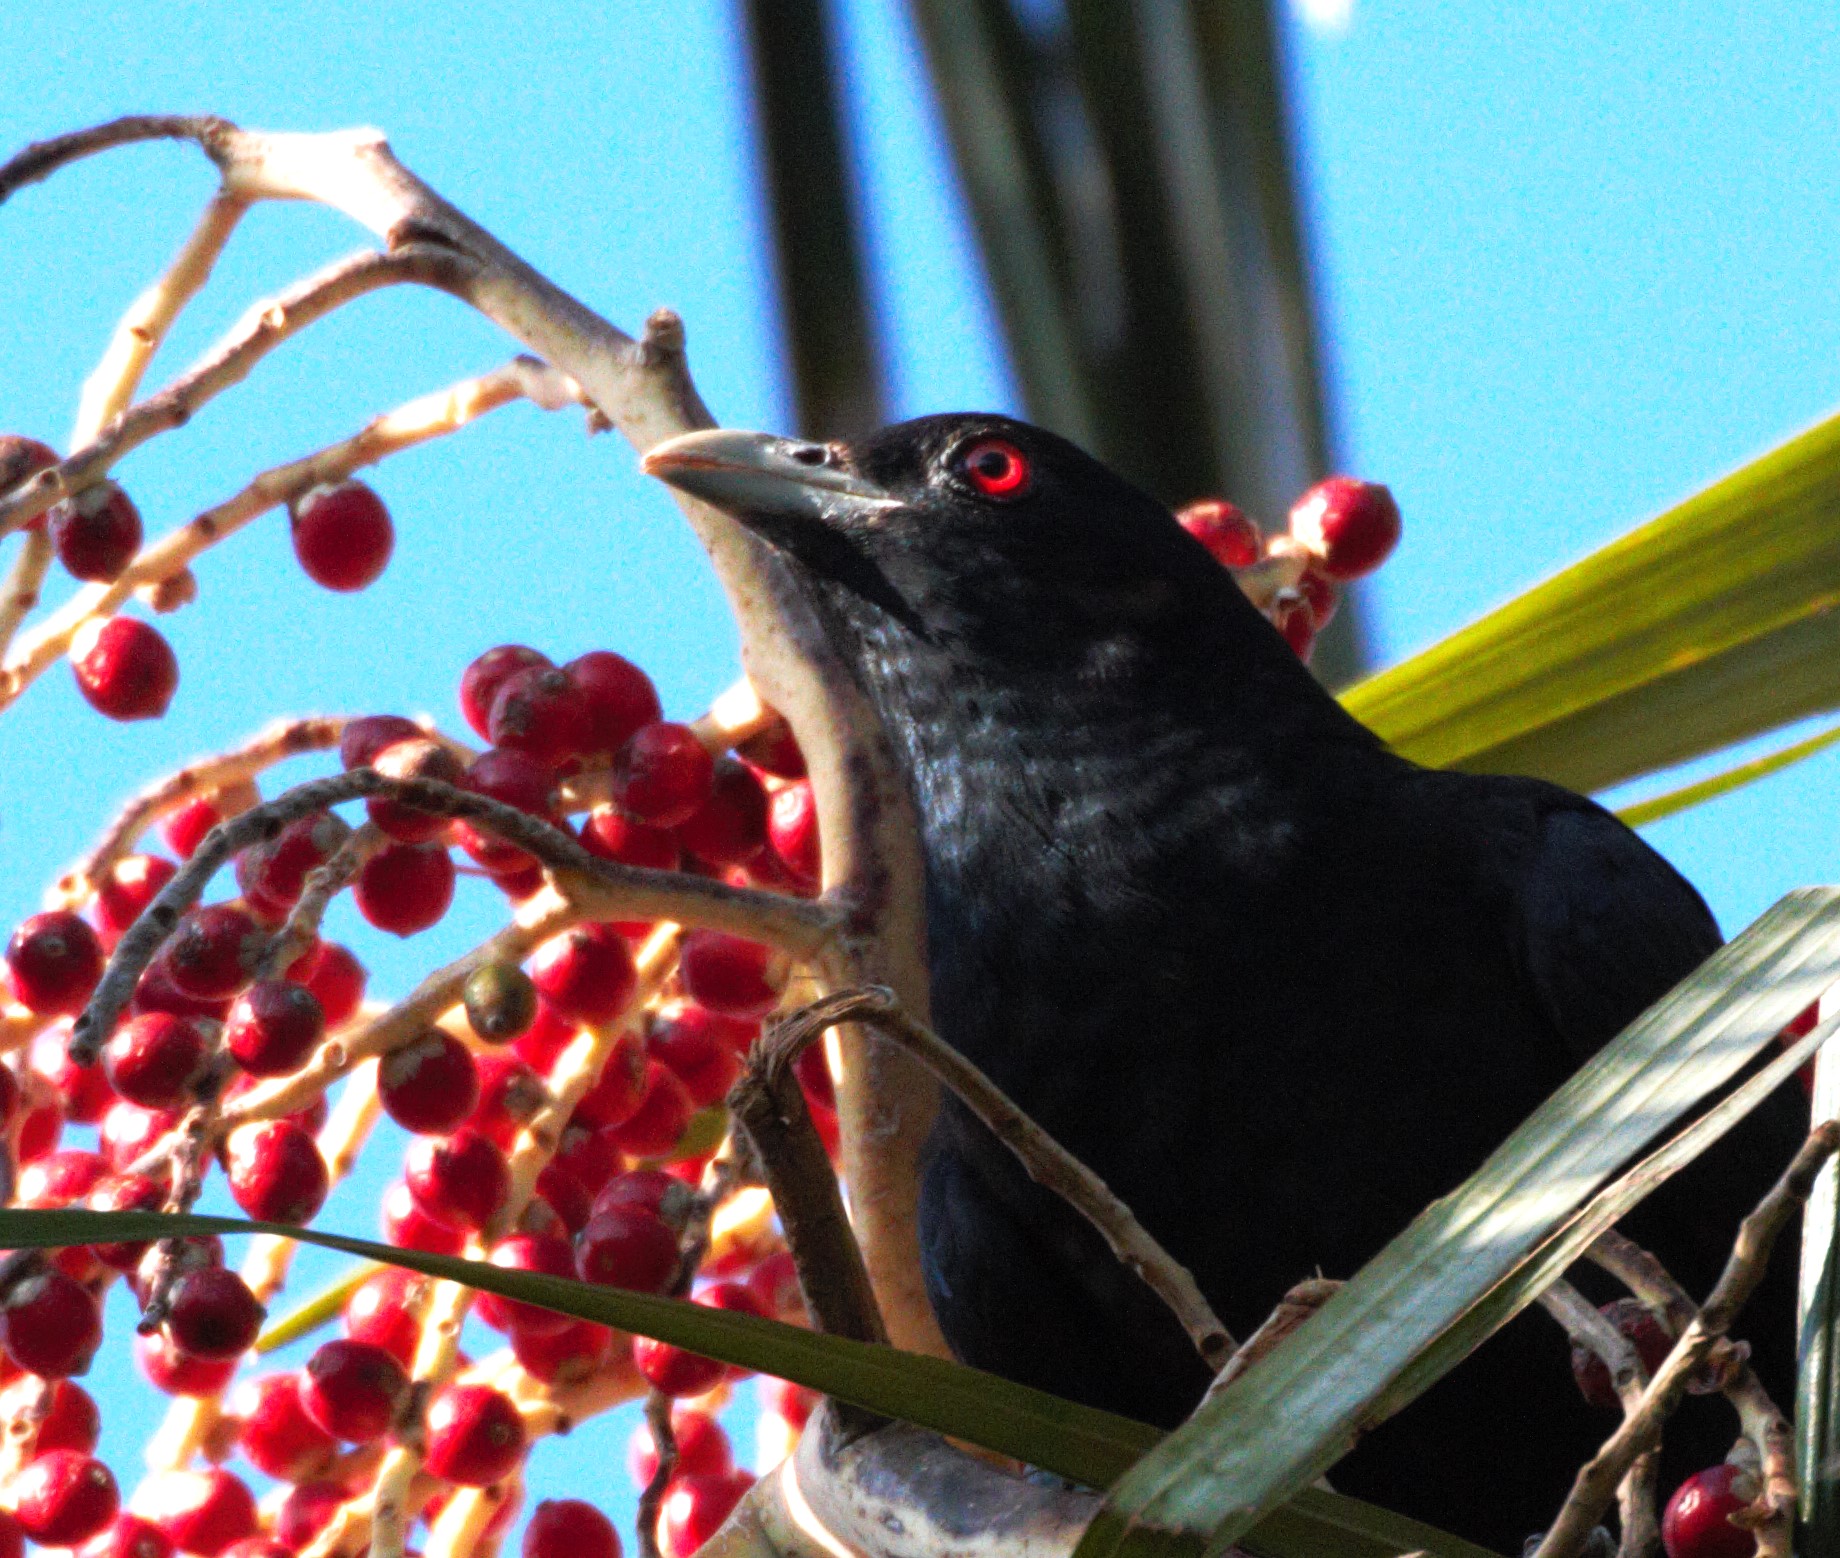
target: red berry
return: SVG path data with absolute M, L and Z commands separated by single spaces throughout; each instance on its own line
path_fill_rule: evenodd
M 161 825 L 161 833 L 168 846 L 182 859 L 189 859 L 206 836 L 225 816 L 210 798 L 201 796 L 188 801 L 167 816 Z
M 134 1497 L 139 1512 L 165 1534 L 180 1551 L 201 1558 L 215 1558 L 233 1543 L 255 1535 L 259 1526 L 255 1500 L 250 1490 L 240 1479 L 219 1467 L 204 1471 L 175 1470 L 155 1473 L 144 1481 Z
M 308 1224 L 322 1206 L 330 1184 L 326 1165 L 311 1135 L 289 1119 L 251 1123 L 233 1130 L 223 1148 L 231 1196 L 247 1215 L 257 1220 L 293 1224 Z
M 300 1404 L 309 1420 L 337 1439 L 359 1444 L 375 1441 L 390 1429 L 408 1396 L 410 1382 L 403 1366 L 389 1351 L 378 1345 L 345 1339 L 325 1343 L 313 1353 L 300 1377 Z
M 254 1343 L 266 1313 L 240 1276 L 222 1267 L 204 1267 L 184 1273 L 173 1285 L 166 1325 L 175 1346 L 191 1356 L 207 1360 L 237 1358 Z
M 562 1165 L 592 1194 L 623 1167 L 623 1156 L 615 1140 L 613 1128 L 601 1128 L 572 1122 L 564 1128 L 554 1160 Z
M 675 1406 L 670 1414 L 677 1451 L 677 1464 L 674 1478 L 723 1475 L 733 1470 L 732 1450 L 726 1434 L 718 1420 L 711 1414 L 691 1407 Z M 628 1468 L 634 1483 L 642 1489 L 650 1483 L 658 1467 L 657 1447 L 648 1426 L 642 1422 L 635 1429 L 628 1445 Z
M 230 1404 L 231 1415 L 239 1421 L 237 1448 L 260 1472 L 283 1481 L 298 1482 L 323 1474 L 338 1451 L 336 1439 L 307 1415 L 300 1399 L 301 1377 L 291 1371 L 245 1381 L 238 1388 Z
M 102 946 L 94 930 L 74 912 L 58 910 L 31 915 L 18 926 L 7 944 L 5 959 L 15 999 L 33 1013 L 48 1016 L 80 1014 L 101 977 L 104 961 Z
M 820 1398 L 817 1392 L 789 1381 L 769 1376 L 760 1376 L 758 1382 L 761 1413 L 776 1415 L 796 1430 L 804 1427 Z
M 28 477 L 60 463 L 56 451 L 41 441 L 14 434 L 0 434 L 0 494 L 9 494 L 24 484 Z M 42 515 L 25 528 L 30 529 L 42 528 Z
M 176 1109 L 190 1101 L 193 1087 L 206 1070 L 210 1052 L 204 1036 L 192 1022 L 164 1012 L 151 1012 L 136 1016 L 122 1026 L 103 1048 L 103 1059 L 109 1081 L 120 1096 L 146 1109 Z
M 493 748 L 480 755 L 466 772 L 465 785 L 477 793 L 546 820 L 554 820 L 554 771 L 522 752 Z M 518 872 L 536 864 L 529 855 L 500 839 L 491 829 L 464 820 L 454 825 L 454 837 L 478 864 L 494 873 Z
M 403 937 L 415 934 L 439 922 L 453 900 L 455 877 L 453 862 L 444 845 L 390 843 L 366 861 L 359 873 L 354 894 L 359 910 L 371 925 Z
M 427 1414 L 427 1440 L 425 1464 L 433 1475 L 466 1486 L 485 1486 L 507 1477 L 520 1463 L 527 1439 L 517 1408 L 501 1393 L 485 1385 L 451 1384 L 436 1397 Z
M 228 904 L 212 904 L 192 909 L 182 918 L 164 953 L 166 971 L 180 993 L 205 1000 L 229 999 L 248 982 L 266 950 L 268 937 L 246 912 Z
M 514 673 L 528 667 L 547 667 L 553 664 L 548 657 L 533 649 L 520 645 L 501 645 L 487 651 L 474 660 L 462 674 L 459 696 L 463 716 L 470 727 L 483 739 L 488 739 L 490 711 L 499 686 Z
M 332 812 L 316 812 L 287 823 L 273 839 L 244 851 L 236 860 L 236 878 L 250 909 L 279 921 L 300 898 L 308 873 L 327 863 L 350 836 L 350 825 Z
M 1671 1352 L 1674 1340 L 1655 1313 L 1636 1299 L 1624 1298 L 1599 1307 L 1600 1311 L 1623 1336 L 1634 1345 L 1643 1367 L 1651 1377 Z M 1571 1364 L 1576 1382 L 1588 1402 L 1608 1411 L 1620 1411 L 1620 1401 L 1606 1366 L 1590 1349 L 1574 1346 L 1571 1355 Z
M 106 1162 L 99 1154 L 77 1149 L 60 1149 L 42 1155 L 24 1167 L 18 1178 L 16 1196 L 21 1205 L 32 1208 L 53 1209 L 67 1206 L 87 1195 L 106 1173 Z
M 88 1194 L 85 1204 L 97 1211 L 136 1210 L 161 1210 L 165 1204 L 166 1193 L 163 1187 L 148 1176 L 136 1173 L 116 1173 L 98 1182 Z M 111 1269 L 125 1274 L 135 1270 L 149 1247 L 146 1241 L 97 1244 L 91 1247 L 96 1258 Z
M 154 1524 L 133 1514 L 121 1513 L 108 1526 L 81 1548 L 81 1558 L 171 1558 L 175 1550 L 172 1540 Z
M 686 994 L 701 1005 L 722 1015 L 745 1019 L 758 1019 L 770 1013 L 777 1004 L 784 975 L 769 947 L 720 931 L 698 929 L 685 936 L 681 957 L 680 979 Z
M 440 1029 L 430 1027 L 412 1041 L 385 1055 L 379 1065 L 378 1087 L 383 1108 L 390 1118 L 407 1130 L 420 1134 L 443 1134 L 456 1128 L 472 1114 L 479 1100 L 479 1075 L 473 1055 L 461 1042 Z
M 223 1045 L 246 1072 L 259 1077 L 281 1076 L 297 1070 L 313 1052 L 323 1036 L 325 1026 L 320 1003 L 306 987 L 286 980 L 265 980 L 250 987 L 239 996 L 232 1007 L 223 1030 Z
M 808 1101 L 821 1107 L 834 1110 L 836 1105 L 834 1082 L 823 1045 L 814 1043 L 801 1052 L 794 1064 L 794 1070 Z
M 687 1089 L 674 1073 L 656 1059 L 647 1062 L 645 1094 L 635 1112 L 613 1130 L 615 1141 L 623 1152 L 636 1157 L 653 1158 L 667 1155 L 682 1138 L 695 1108 Z
M 691 817 L 710 796 L 714 773 L 714 761 L 690 726 L 660 721 L 645 726 L 633 734 L 615 756 L 612 777 L 615 799 L 622 808 L 640 820 L 659 827 L 675 826 Z
M 65 1117 L 75 1123 L 93 1124 L 98 1122 L 115 1099 L 106 1071 L 101 1065 L 79 1066 L 70 1059 L 68 1052 L 69 1027 L 68 1023 L 56 1023 L 35 1036 L 28 1052 L 29 1071 L 48 1083 L 61 1103 Z
M 49 1385 L 49 1403 L 39 1421 L 32 1447 L 35 1455 L 57 1450 L 69 1450 L 88 1455 L 95 1450 L 100 1435 L 100 1414 L 94 1399 L 79 1385 L 66 1378 L 45 1382 L 23 1377 L 0 1398 L 0 1417 L 13 1418 L 30 1406 L 42 1386 Z
M 342 1313 L 346 1331 L 351 1340 L 375 1344 L 390 1353 L 406 1369 L 412 1366 L 419 1340 L 420 1324 L 413 1313 L 416 1296 L 427 1279 L 399 1268 L 386 1268 L 367 1279 L 348 1300 Z
M 101 1318 L 97 1301 L 83 1284 L 55 1269 L 44 1269 L 20 1279 L 8 1290 L 0 1307 L 0 1343 L 7 1357 L 20 1368 L 43 1377 L 61 1377 L 85 1372 L 101 1340 Z
M 346 770 L 371 765 L 379 753 L 397 742 L 425 738 L 427 732 L 413 720 L 398 715 L 380 714 L 358 717 L 347 722 L 342 732 L 339 749 L 341 765 Z
M 587 706 L 589 718 L 586 752 L 609 755 L 618 750 L 637 729 L 660 719 L 662 710 L 654 686 L 644 671 L 623 657 L 609 651 L 589 651 L 566 665 Z
M 471 1127 L 503 1150 L 509 1151 L 519 1132 L 548 1096 L 542 1081 L 531 1068 L 513 1054 L 488 1054 L 478 1056 L 478 1103 L 466 1121 Z
M 335 943 L 321 942 L 316 953 L 304 969 L 297 965 L 289 976 L 305 987 L 319 1002 L 326 1028 L 333 1031 L 355 1017 L 361 1004 L 367 976 L 364 967 L 346 947 Z
M 165 713 L 177 688 L 179 672 L 175 653 L 157 629 L 138 619 L 119 616 L 85 621 L 75 632 L 68 655 L 79 690 L 88 704 L 106 717 L 120 721 L 156 718 Z
M 382 776 L 402 780 L 428 780 L 455 786 L 464 785 L 466 769 L 455 752 L 418 732 L 414 736 L 395 741 L 375 753 L 370 764 Z M 415 845 L 444 840 L 450 829 L 449 818 L 388 797 L 371 797 L 366 801 L 367 817 L 396 843 Z
M 736 1470 L 721 1476 L 688 1477 L 675 1481 L 660 1510 L 658 1537 L 662 1558 L 688 1558 L 714 1536 L 755 1481 L 752 1473 Z
M 1220 499 L 1207 499 L 1190 504 L 1177 511 L 1176 518 L 1181 527 L 1202 544 L 1222 567 L 1238 569 L 1247 567 L 1258 561 L 1263 552 L 1264 540 L 1258 525 L 1234 504 Z
M 55 1149 L 64 1123 L 64 1112 L 56 1099 L 44 1099 L 27 1109 L 19 1123 L 17 1138 L 17 1156 L 22 1163 L 29 1163 Z
M 525 1530 L 522 1543 L 522 1558 L 621 1558 L 621 1545 L 611 1521 L 589 1502 L 573 1499 L 549 1499 L 538 1504 Z
M 669 829 L 652 827 L 629 816 L 614 806 L 608 805 L 594 809 L 583 824 L 581 841 L 590 852 L 604 859 L 657 870 L 676 870 L 680 862 L 681 852 L 676 834 Z
M 768 799 L 765 788 L 747 765 L 725 758 L 715 763 L 709 798 L 695 812 L 676 827 L 677 836 L 683 847 L 698 859 L 721 867 L 743 864 L 760 853 L 767 843 Z
M 162 857 L 143 854 L 130 854 L 113 861 L 97 883 L 96 918 L 103 937 L 112 942 L 127 930 L 176 872 L 176 865 Z
M 490 1264 L 512 1270 L 532 1272 L 573 1279 L 576 1275 L 573 1251 L 567 1239 L 545 1235 L 515 1234 L 496 1243 L 490 1254 Z M 521 1331 L 536 1334 L 552 1334 L 565 1329 L 571 1322 L 571 1317 L 532 1304 L 511 1300 L 489 1292 L 479 1293 L 476 1310 L 485 1323 L 502 1332 Z
M 561 1227 L 572 1235 L 584 1227 L 592 1212 L 592 1197 L 584 1185 L 565 1165 L 552 1161 L 539 1174 L 534 1187 L 535 1193 L 554 1213 Z M 572 1264 L 568 1275 L 575 1275 Z
M 1331 476 L 1309 488 L 1290 510 L 1290 532 L 1318 557 L 1323 572 L 1333 579 L 1349 580 L 1371 572 L 1385 560 L 1401 538 L 1401 515 L 1389 488 L 1345 476 Z
M 757 1019 L 741 1019 L 718 1014 L 692 1001 L 680 999 L 668 1002 L 653 1015 L 649 1032 L 654 1039 L 667 1030 L 682 1028 L 691 1029 L 727 1046 L 739 1057 L 745 1058 L 760 1033 L 762 1023 Z
M 636 1112 L 645 1096 L 647 1059 L 644 1044 L 636 1033 L 627 1030 L 618 1036 L 593 1084 L 577 1103 L 570 1122 L 597 1129 L 622 1124 Z
M 495 747 L 521 751 L 552 769 L 580 756 L 591 745 L 593 717 L 589 702 L 568 671 L 549 666 L 530 666 L 516 671 L 501 682 L 493 698 L 488 718 L 488 738 Z
M 55 1450 L 32 1461 L 13 1479 L 14 1514 L 29 1537 L 41 1546 L 72 1547 L 87 1541 L 110 1523 L 118 1513 L 119 1497 L 116 1482 L 108 1468 L 92 1457 L 72 1450 Z
M 288 1492 L 277 1509 L 273 1525 L 273 1538 L 291 1553 L 297 1553 L 306 1547 L 318 1533 L 330 1524 L 338 1509 L 350 1496 L 350 1491 L 339 1482 L 315 1481 L 297 1485 Z
M 542 998 L 564 1020 L 586 1024 L 605 1024 L 619 1015 L 637 990 L 637 974 L 626 938 L 611 925 L 590 923 L 576 926 L 545 943 L 531 960 L 531 975 Z
M 656 1216 L 677 1235 L 684 1229 L 694 1208 L 694 1194 L 690 1187 L 664 1170 L 639 1168 L 616 1175 L 595 1195 L 590 1216 L 594 1217 L 617 1207 L 638 1208 Z
M 21 1088 L 15 1072 L 0 1064 L 0 1131 L 4 1131 L 19 1114 L 22 1098 Z M 4 988 L 4 980 L 0 978 L 0 988 Z
M 663 1021 L 653 1024 L 646 1039 L 648 1055 L 661 1063 L 683 1084 L 693 1109 L 701 1109 L 722 1102 L 742 1070 L 742 1059 L 733 1046 L 707 1027 L 691 1023 Z
M 1721 1463 L 1696 1474 L 1681 1485 L 1671 1497 L 1662 1516 L 1661 1535 L 1667 1558 L 1750 1558 L 1757 1544 L 1754 1533 L 1731 1522 L 1731 1516 L 1748 1506 L 1758 1495 L 1757 1481 L 1751 1474 L 1730 1463 Z
M 658 1215 L 639 1206 L 611 1206 L 591 1217 L 577 1240 L 576 1264 L 580 1279 L 600 1285 L 625 1288 L 641 1292 L 664 1293 L 675 1280 L 681 1262 L 677 1235 Z
M 1296 589 L 1308 611 L 1314 628 L 1319 632 L 1327 625 L 1334 615 L 1339 603 L 1339 587 L 1331 580 L 1312 568 L 1299 580 Z
M 143 538 L 143 523 L 137 508 L 118 484 L 104 479 L 50 509 L 47 519 L 58 559 L 74 578 L 95 582 L 111 582 L 125 570 L 139 549 Z
M 779 1249 L 760 1261 L 748 1275 L 747 1284 L 760 1314 L 790 1323 L 805 1324 L 808 1319 L 795 1263 L 789 1251 Z
M 303 569 L 313 581 L 333 591 L 348 592 L 364 589 L 382 573 L 395 545 L 392 521 L 381 499 L 365 484 L 350 479 L 314 488 L 290 504 L 290 530 L 295 553 Z
M 381 1205 L 382 1230 L 387 1241 L 401 1248 L 440 1254 L 460 1254 L 465 1244 L 465 1232 L 437 1220 L 423 1210 L 406 1184 L 397 1181 L 386 1189 Z
M 611 1354 L 615 1333 L 605 1327 L 588 1322 L 572 1322 L 566 1329 L 552 1335 L 536 1335 L 515 1331 L 509 1336 L 512 1350 L 520 1365 L 535 1378 L 549 1384 L 577 1382 L 589 1378 L 599 1370 Z
M 821 876 L 821 852 L 815 797 L 808 781 L 799 781 L 782 787 L 772 796 L 768 817 L 768 837 L 775 853 L 792 877 L 802 885 L 815 888 Z
M 404 1155 L 404 1179 L 418 1204 L 428 1215 L 455 1228 L 473 1232 L 484 1229 L 503 1206 L 509 1191 L 509 1172 L 504 1154 L 494 1144 L 469 1129 L 448 1137 L 416 1137 Z
M 561 1054 L 575 1041 L 579 1031 L 578 1026 L 563 1019 L 544 1003 L 539 1000 L 536 1016 L 530 1028 L 513 1043 L 513 1051 L 539 1074 L 548 1074 Z
M 776 716 L 753 736 L 737 745 L 736 754 L 757 770 L 778 778 L 793 780 L 805 777 L 807 770 L 804 756 L 790 728 L 784 720 Z
M 154 1387 L 166 1394 L 196 1398 L 215 1397 L 227 1386 L 237 1370 L 239 1359 L 208 1360 L 192 1358 L 176 1349 L 164 1331 L 137 1337 L 134 1344 L 137 1362 Z
M 528 859 L 526 863 L 510 870 L 489 873 L 493 883 L 507 898 L 516 903 L 523 903 L 543 888 L 545 879 L 542 867 L 533 859 Z

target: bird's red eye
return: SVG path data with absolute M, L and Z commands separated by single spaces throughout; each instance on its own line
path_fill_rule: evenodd
M 958 459 L 959 467 L 966 481 L 979 495 L 998 500 L 1011 500 L 1022 496 L 1029 490 L 1031 475 L 1028 459 L 1020 449 L 1006 440 L 992 438 L 977 441 L 966 448 Z

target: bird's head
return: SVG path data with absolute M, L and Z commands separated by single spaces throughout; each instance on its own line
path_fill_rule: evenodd
M 1089 639 L 1174 624 L 1201 600 L 1218 601 L 1223 577 L 1211 558 L 1182 531 L 1166 508 L 1066 440 L 1010 418 L 982 413 L 930 417 L 890 426 L 857 443 L 820 443 L 725 429 L 689 433 L 655 446 L 642 460 L 644 470 L 726 512 L 790 558 L 804 572 L 931 637 L 992 639 L 1058 633 Z

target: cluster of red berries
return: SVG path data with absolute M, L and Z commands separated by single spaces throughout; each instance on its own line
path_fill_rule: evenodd
M 1177 520 L 1223 565 L 1241 576 L 1254 599 L 1300 657 L 1308 660 L 1314 641 L 1338 608 L 1341 586 L 1375 571 L 1392 552 L 1401 537 L 1401 513 L 1388 487 L 1337 474 L 1311 486 L 1290 509 L 1288 532 L 1266 536 L 1252 518 L 1230 502 L 1209 498 L 1178 510 Z M 1252 583 L 1259 564 L 1275 565 L 1276 580 L 1268 587 Z
M 380 576 L 394 548 L 393 523 L 380 497 L 362 482 L 346 480 L 314 487 L 290 503 L 290 531 L 296 556 L 307 575 L 323 587 L 342 592 L 362 590 Z M 170 643 L 154 626 L 138 618 L 117 615 L 88 619 L 73 638 L 68 655 L 81 696 L 100 713 L 121 722 L 163 715 L 177 690 L 179 667 Z M 141 549 L 145 528 L 138 508 L 119 483 L 103 478 L 53 506 L 27 528 L 49 534 L 58 561 L 73 579 L 103 585 L 121 579 Z M 0 435 L 0 494 L 59 462 L 56 452 L 43 442 L 15 435 Z M 155 593 L 155 610 L 169 609 Z
M 1730 1519 L 1755 1501 L 1761 1488 L 1755 1475 L 1737 1464 L 1726 1463 L 1698 1472 L 1675 1489 L 1664 1510 L 1661 1535 L 1668 1558 L 1750 1558 L 1755 1546 L 1754 1532 Z M 1652 1377 L 1671 1353 L 1675 1339 L 1658 1315 L 1635 1298 L 1623 1298 L 1602 1306 L 1600 1312 L 1633 1347 L 1645 1372 Z M 1604 1362 L 1589 1348 L 1574 1346 L 1571 1359 L 1574 1376 L 1587 1402 L 1608 1412 L 1621 1411 L 1621 1403 Z
M 525 966 L 488 962 L 467 979 L 458 1011 L 381 1056 L 375 1080 L 383 1113 L 411 1134 L 399 1177 L 382 1199 L 383 1235 L 403 1247 L 452 1253 L 483 1245 L 494 1264 L 657 1294 L 677 1290 L 696 1189 L 726 1127 L 724 1100 L 788 972 L 763 945 L 709 930 L 683 934 L 674 976 L 637 1019 L 638 951 L 654 925 L 580 923 L 540 946 Z M 302 1070 L 362 1014 L 367 972 L 349 948 L 316 938 L 278 973 L 266 966 L 273 940 L 318 869 L 351 839 L 351 825 L 332 811 L 301 816 L 233 861 L 237 896 L 188 909 L 151 962 L 95 1067 L 77 1067 L 66 1053 L 71 1023 L 97 988 L 109 952 L 217 823 L 259 801 L 252 784 L 191 798 L 162 820 L 169 854 L 131 853 L 109 863 L 83 912 L 60 908 L 29 916 L 5 943 L 0 1010 L 38 1027 L 30 1046 L 0 1064 L 0 1121 L 19 1162 L 17 1204 L 125 1209 L 167 1205 L 185 1115 Z M 0 1291 L 0 1371 L 13 1395 L 50 1393 L 27 1466 L 0 1495 L 0 1540 L 84 1548 L 86 1558 L 289 1558 L 362 1489 L 337 1480 L 345 1451 L 392 1437 L 424 1403 L 408 1387 L 421 1331 L 419 1279 L 391 1269 L 369 1278 L 344 1306 L 345 1336 L 320 1346 L 301 1369 L 244 1378 L 226 1400 L 213 1458 L 235 1454 L 289 1488 L 263 1507 L 232 1470 L 160 1473 L 123 1513 L 112 1473 L 95 1458 L 96 1407 L 75 1382 L 102 1342 L 101 1296 L 120 1275 L 143 1304 L 162 1293 L 164 1322 L 134 1344 L 141 1372 L 169 1396 L 218 1397 L 228 1391 L 264 1320 L 264 1307 L 212 1238 L 186 1240 L 176 1257 L 141 1242 L 80 1247 L 21 1262 Z M 728 754 L 691 726 L 666 720 L 647 674 L 615 653 L 595 650 L 561 666 L 523 646 L 499 646 L 466 668 L 459 691 L 466 722 L 492 745 L 480 754 L 393 714 L 351 720 L 341 735 L 342 764 L 462 786 L 543 819 L 606 859 L 810 895 L 820 878 L 816 812 L 796 742 L 779 722 Z M 530 1381 L 557 1389 L 616 1372 L 677 1400 L 679 1459 L 659 1520 L 666 1558 L 688 1558 L 751 1484 L 713 1415 L 737 1372 L 715 1360 L 485 1294 L 474 1305 Z M 437 923 L 454 896 L 456 849 L 515 900 L 542 887 L 538 862 L 485 829 L 378 797 L 365 810 L 386 841 L 365 859 L 352 890 L 369 924 L 406 937 Z M 294 1113 L 237 1125 L 215 1147 L 235 1203 L 260 1220 L 307 1225 L 321 1209 L 332 1179 L 318 1136 L 328 1111 L 318 1095 Z M 510 1394 L 466 1376 L 435 1391 L 420 1422 L 426 1472 L 455 1488 L 503 1484 L 530 1450 L 522 1412 Z M 796 1279 L 768 1225 L 712 1244 L 693 1302 L 802 1322 Z M 550 1097 L 582 1031 L 622 1024 L 512 1229 L 501 1232 L 519 1133 Z M 618 1536 L 592 1506 L 564 1500 L 538 1506 L 525 1539 L 526 1558 L 619 1557 Z M 807 1392 L 767 1380 L 765 1424 L 786 1447 L 811 1408 Z M 815 1122 L 835 1150 L 835 1101 L 821 1052 L 798 1066 Z M 563 813 L 558 786 L 572 776 L 614 797 L 576 821 Z M 73 1145 L 66 1129 L 94 1127 L 94 1145 Z

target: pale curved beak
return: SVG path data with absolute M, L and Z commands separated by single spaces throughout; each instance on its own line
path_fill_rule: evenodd
M 711 429 L 680 435 L 653 446 L 640 460 L 642 470 L 744 522 L 815 521 L 832 524 L 901 505 L 899 499 L 846 467 L 834 446 L 760 433 L 728 429 Z

